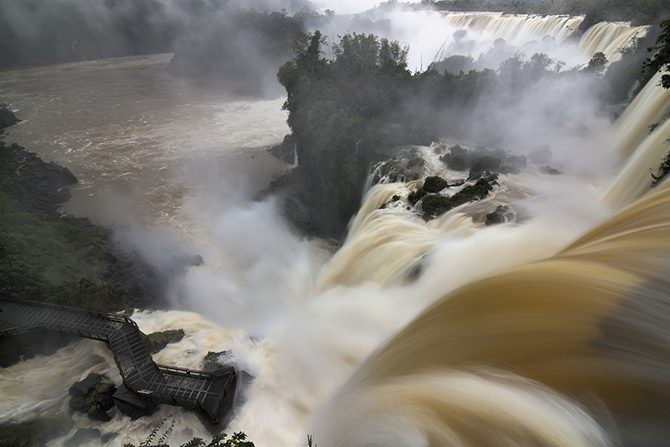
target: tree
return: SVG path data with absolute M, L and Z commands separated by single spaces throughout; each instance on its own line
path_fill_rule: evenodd
M 601 74 L 603 73 L 608 63 L 608 59 L 603 52 L 596 52 L 593 56 L 586 67 L 585 66 L 584 71 L 592 73 Z
M 666 18 L 660 25 L 662 31 L 653 47 L 649 48 L 649 51 L 654 53 L 650 58 L 645 61 L 644 68 L 645 71 L 649 70 L 653 73 L 661 71 L 662 72 L 670 72 L 670 18 Z M 670 89 L 670 74 L 662 74 L 661 81 L 661 85 L 663 88 Z

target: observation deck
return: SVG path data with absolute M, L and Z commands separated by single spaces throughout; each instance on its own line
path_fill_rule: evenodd
M 145 337 L 134 321 L 121 315 L 100 313 L 49 304 L 0 298 L 0 336 L 15 335 L 38 329 L 45 329 L 57 332 L 106 342 L 113 354 L 125 386 L 141 399 L 182 407 L 200 412 L 210 424 L 219 424 L 231 412 L 237 384 L 237 373 L 231 365 L 215 372 L 206 372 L 155 364 L 145 341 Z

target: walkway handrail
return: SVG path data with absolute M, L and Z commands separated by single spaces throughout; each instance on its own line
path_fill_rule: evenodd
M 209 422 L 216 424 L 226 417 L 232 409 L 237 383 L 237 374 L 231 366 L 215 372 L 209 372 L 165 365 L 157 365 L 153 360 L 146 344 L 145 336 L 131 318 L 116 314 L 109 314 L 46 303 L 0 298 L 0 336 L 17 334 L 38 328 L 42 328 L 106 342 L 112 351 L 125 386 L 140 398 L 198 410 L 205 415 Z

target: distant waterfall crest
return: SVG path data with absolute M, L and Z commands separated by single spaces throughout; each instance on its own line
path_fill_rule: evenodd
M 501 38 L 513 45 L 522 47 L 532 42 L 538 42 L 550 37 L 557 45 L 575 48 L 567 53 L 559 50 L 555 56 L 559 58 L 567 57 L 566 62 L 573 63 L 578 60 L 587 61 L 596 53 L 603 52 L 610 63 L 621 59 L 621 51 L 638 38 L 645 37 L 650 26 L 632 26 L 627 22 L 603 22 L 593 25 L 583 34 L 578 42 L 571 43 L 568 39 L 575 34 L 584 20 L 584 16 L 510 14 L 487 12 L 442 12 L 442 16 L 450 29 L 463 29 L 471 31 L 477 40 L 486 40 L 491 41 Z M 555 51 L 548 48 L 540 47 L 532 51 Z M 471 54 L 474 58 L 479 54 Z M 575 55 L 580 56 L 574 60 Z M 476 51 L 482 48 L 478 46 Z
M 549 15 L 545 16 L 535 15 L 511 15 L 499 13 L 446 12 L 442 15 L 451 26 L 468 29 L 498 38 L 502 38 L 512 43 L 523 44 L 530 40 L 541 39 L 547 35 L 561 42 L 575 32 L 585 17 L 580 16 L 569 16 Z

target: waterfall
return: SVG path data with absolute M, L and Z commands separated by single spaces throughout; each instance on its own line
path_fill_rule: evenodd
M 670 120 L 667 120 L 643 140 L 629 160 L 623 170 L 616 178 L 606 193 L 603 200 L 609 205 L 619 208 L 630 203 L 643 194 L 652 186 L 653 178 L 651 174 L 655 173 L 663 158 L 670 148 L 668 141 L 670 134 Z
M 580 40 L 579 45 L 584 54 L 590 57 L 599 52 L 604 53 L 610 63 L 621 59 L 621 55 L 620 51 L 634 41 L 634 39 L 641 38 L 645 36 L 650 28 L 649 26 L 632 26 L 627 22 L 602 22 L 594 25 L 587 30 Z
M 652 186 L 653 178 L 651 174 L 655 173 L 663 158 L 670 148 L 668 141 L 670 137 L 670 120 L 665 119 L 670 111 L 670 90 L 662 88 L 659 84 L 662 73 L 658 72 L 648 83 L 629 106 L 614 126 L 614 130 L 615 154 L 619 154 L 627 158 L 625 166 L 609 187 L 604 196 L 603 201 L 616 209 L 629 204 L 642 195 Z M 651 125 L 657 126 L 650 132 Z
M 489 36 L 495 39 L 502 38 L 511 43 L 518 45 L 524 44 L 532 40 L 541 39 L 548 36 L 554 39 L 558 42 L 562 42 L 577 30 L 584 18 L 583 16 L 543 15 L 512 15 L 500 13 L 452 12 L 446 12 L 442 15 L 450 25 L 459 29 L 469 29 Z
M 514 269 L 462 287 L 438 300 L 365 362 L 319 415 L 314 426 L 315 439 L 324 447 L 363 445 L 425 445 L 491 446 L 508 445 L 595 446 L 618 444 L 619 439 L 659 442 L 642 424 L 665 428 L 655 435 L 665 440 L 668 434 L 663 412 L 645 411 L 656 405 L 665 409 L 670 402 L 670 283 L 666 281 L 670 243 L 670 193 L 664 185 L 600 225 L 553 258 Z M 621 432 L 613 431 L 615 422 Z
M 650 126 L 657 124 L 670 113 L 670 89 L 663 89 L 660 85 L 662 73 L 658 71 L 648 82 L 629 105 L 617 121 L 613 129 L 613 138 L 615 146 L 614 152 L 624 157 L 630 156 L 636 149 L 639 143 L 650 134 Z

